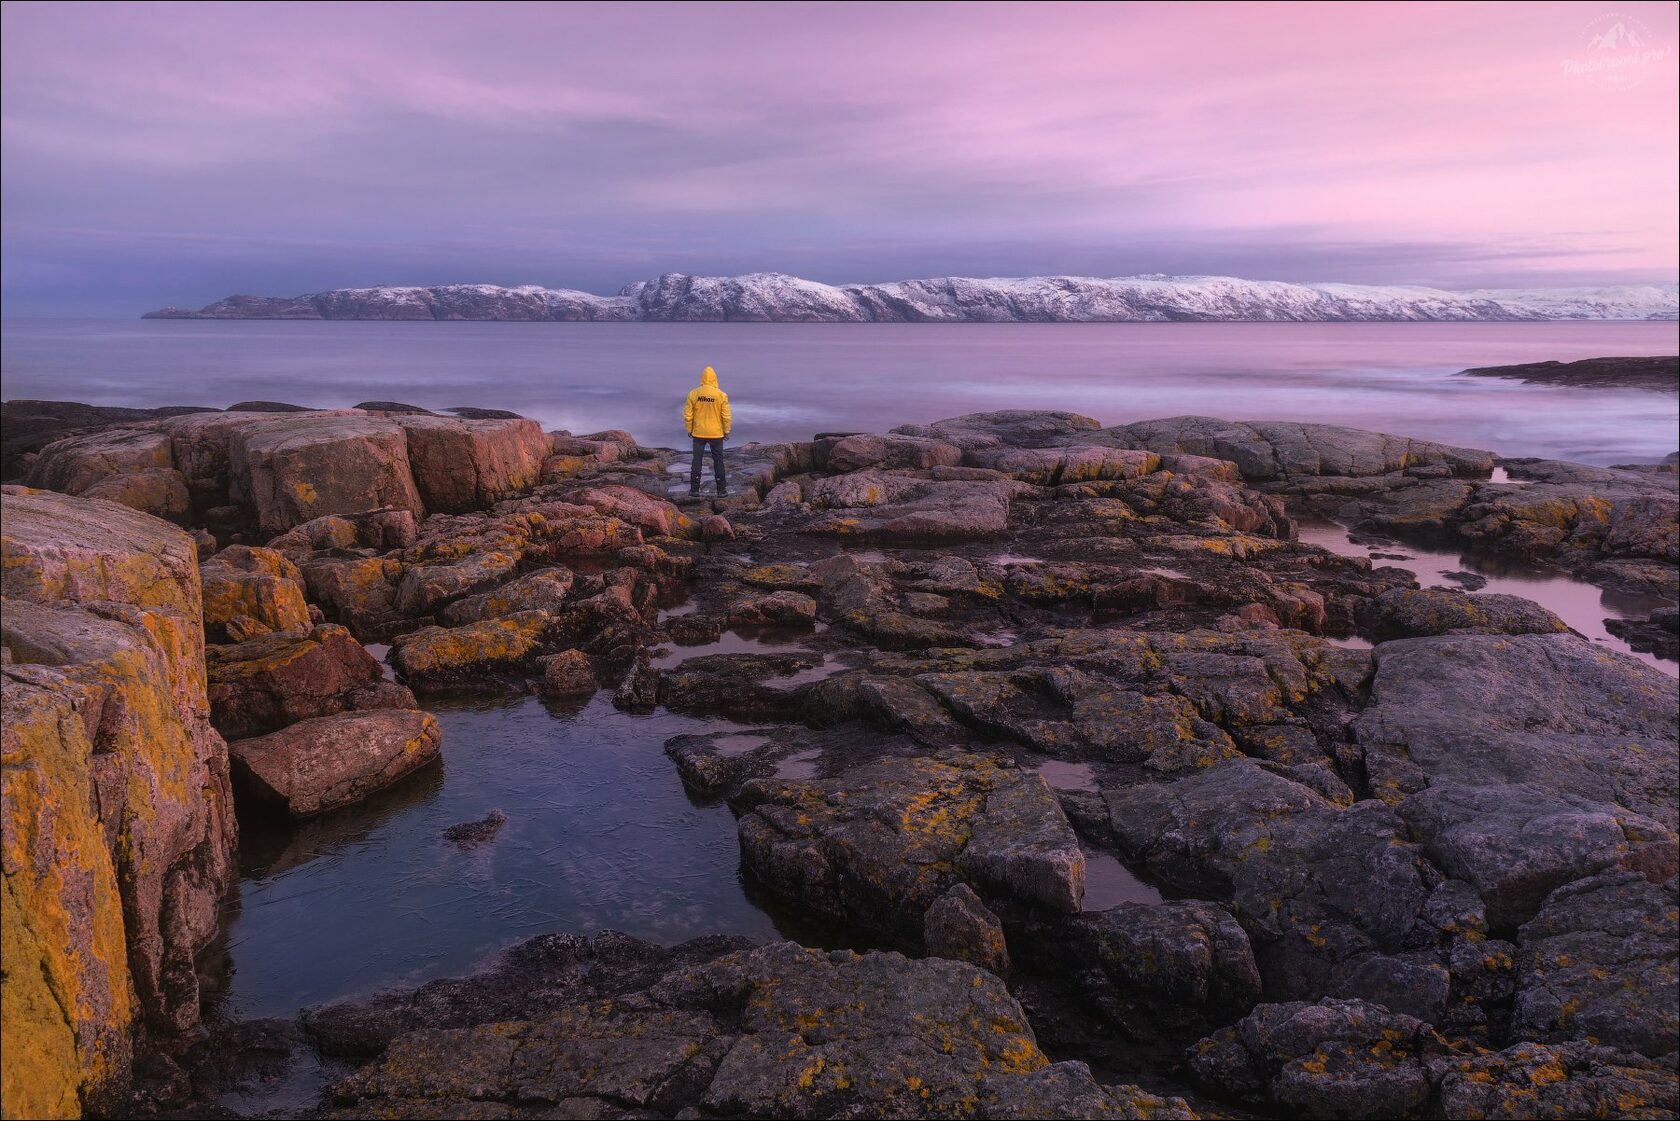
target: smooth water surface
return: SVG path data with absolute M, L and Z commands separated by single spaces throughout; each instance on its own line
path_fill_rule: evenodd
M 775 938 L 776 925 L 748 898 L 741 879 L 735 821 L 727 806 L 691 802 L 662 746 L 671 735 L 735 727 L 724 720 L 619 713 L 604 690 L 582 707 L 556 705 L 535 697 L 427 702 L 443 729 L 442 760 L 365 803 L 282 829 L 247 826 L 241 840 L 241 884 L 227 903 L 222 943 L 207 963 L 205 985 L 210 1008 L 230 1017 L 293 1016 L 301 1006 L 472 971 L 510 943 L 549 931 L 592 934 L 609 927 L 667 945 L 709 932 Z M 441 836 L 449 825 L 485 817 L 494 808 L 508 816 L 496 839 L 476 845 L 459 845 Z
M 8 320 L 0 325 L 0 367 L 6 396 L 142 406 L 227 404 L 252 398 L 324 407 L 392 399 L 436 409 L 466 405 L 507 408 L 577 433 L 624 427 L 649 446 L 684 444 L 679 405 L 704 365 L 715 365 L 733 401 L 736 441 L 804 439 L 819 431 L 883 431 L 895 425 L 1001 408 L 1055 408 L 1081 412 L 1108 424 L 1193 413 L 1244 419 L 1322 421 L 1485 448 L 1507 455 L 1535 455 L 1598 464 L 1655 460 L 1676 449 L 1677 396 L 1651 391 L 1529 386 L 1512 380 L 1457 377 L 1463 368 L 1539 360 L 1676 353 L 1680 324 L 1633 322 L 1425 324 L 570 324 L 558 323 Z

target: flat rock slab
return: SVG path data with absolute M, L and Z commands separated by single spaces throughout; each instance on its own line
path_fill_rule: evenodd
M 1182 1100 L 1158 1098 L 1133 1086 L 1101 1087 L 1081 1063 L 1051 1064 L 1039 1049 L 1020 1006 L 996 977 L 966 964 L 938 959 L 911 961 L 897 954 L 814 951 L 784 942 L 730 953 L 700 965 L 680 965 L 642 991 L 543 1012 L 540 1016 L 466 1028 L 416 1031 L 397 1037 L 379 1060 L 334 1086 L 335 1117 L 474 1115 L 541 1108 L 567 1115 L 693 1115 L 751 1117 L 1193 1117 Z
M 257 806 L 293 817 L 305 817 L 354 803 L 391 784 L 438 756 L 442 734 L 434 718 L 422 711 L 391 709 L 348 713 L 302 721 L 269 735 L 238 741 L 230 747 L 236 791 Z
M 1440 780 L 1472 785 L 1527 783 L 1600 803 L 1611 803 L 1675 829 L 1678 774 L 1673 745 L 1680 736 L 1673 679 L 1656 669 L 1568 634 L 1442 636 L 1389 642 L 1376 647 L 1370 704 L 1353 724 L 1373 792 L 1393 802 Z

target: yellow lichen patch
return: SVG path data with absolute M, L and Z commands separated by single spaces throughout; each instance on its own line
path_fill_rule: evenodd
M 4 892 L 0 904 L 5 969 L 0 988 L 0 1042 L 6 1061 L 0 1065 L 0 1110 L 8 1117 L 80 1117 L 83 1095 L 92 1094 L 127 1065 L 133 1009 L 117 878 L 94 807 L 91 774 L 84 764 L 94 750 L 76 708 L 87 695 L 66 681 L 54 690 L 7 682 L 0 801 L 3 817 Z

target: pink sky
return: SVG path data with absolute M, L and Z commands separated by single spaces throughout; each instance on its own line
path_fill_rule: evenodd
M 666 269 L 717 273 L 769 267 L 841 282 L 939 274 L 1219 272 L 1284 279 L 1453 284 L 1673 281 L 1678 247 L 1675 4 L 703 5 L 80 5 L 7 3 L 3 20 L 6 297 L 49 302 L 104 277 L 143 303 L 140 286 L 181 303 L 238 289 L 284 292 L 364 282 L 530 281 L 604 289 Z M 1588 38 L 1618 23 L 1641 34 L 1641 52 L 1590 48 Z M 1568 67 L 1614 55 L 1627 82 Z

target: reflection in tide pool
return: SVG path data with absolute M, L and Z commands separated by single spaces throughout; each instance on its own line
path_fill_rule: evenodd
M 1427 548 L 1411 544 L 1369 546 L 1353 543 L 1346 527 L 1326 519 L 1298 518 L 1299 540 L 1344 556 L 1375 559 L 1374 565 L 1397 567 L 1412 572 L 1422 588 L 1459 588 L 1446 574 L 1467 571 L 1485 577 L 1488 583 L 1477 592 L 1515 595 L 1543 605 L 1585 638 L 1638 659 L 1672 676 L 1680 676 L 1680 665 L 1647 652 L 1636 651 L 1605 628 L 1605 618 L 1642 618 L 1666 602 L 1660 598 L 1606 590 L 1556 570 L 1495 560 L 1466 553 Z M 1341 645 L 1365 644 L 1356 640 L 1337 642 Z
M 673 734 L 731 729 L 726 721 L 617 712 L 604 691 L 580 708 L 553 706 L 535 697 L 429 703 L 443 728 L 443 761 L 361 805 L 282 829 L 246 825 L 241 844 L 241 882 L 226 906 L 226 933 L 206 968 L 205 986 L 212 1008 L 232 1017 L 291 1016 L 300 1008 L 340 997 L 469 972 L 509 943 L 544 932 L 594 933 L 609 927 L 666 944 L 709 932 L 775 937 L 772 919 L 748 900 L 741 884 L 735 821 L 723 804 L 700 808 L 688 799 L 662 745 Z M 476 819 L 499 807 L 509 819 L 494 841 L 471 849 L 449 843 L 440 834 L 451 824 Z
M 1157 889 L 1141 880 L 1114 855 L 1106 852 L 1087 849 L 1085 853 L 1086 868 L 1085 879 L 1085 892 L 1081 910 L 1088 912 L 1105 910 L 1122 903 L 1161 904 L 1164 898 Z

